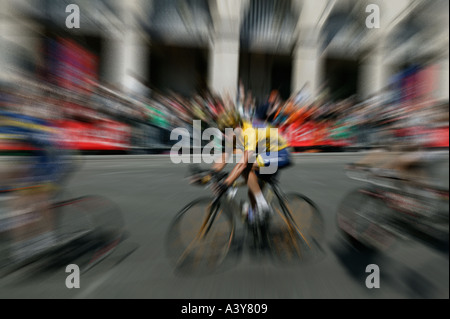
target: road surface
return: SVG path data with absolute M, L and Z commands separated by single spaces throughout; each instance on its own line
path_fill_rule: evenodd
M 0 281 L 0 298 L 106 298 L 191 299 L 204 298 L 235 299 L 248 298 L 252 299 L 343 298 L 449 298 L 449 266 L 448 255 L 416 242 L 402 243 L 386 254 L 374 256 L 360 253 L 352 248 L 339 234 L 335 222 L 335 216 L 338 205 L 346 194 L 363 183 L 346 178 L 343 171 L 344 165 L 361 157 L 361 153 L 346 154 L 299 154 L 295 156 L 295 164 L 281 173 L 281 184 L 284 190 L 303 193 L 317 203 L 324 217 L 326 232 L 324 247 L 324 256 L 315 262 L 295 267 L 279 267 L 265 257 L 254 258 L 245 250 L 240 258 L 226 271 L 207 276 L 185 277 L 176 275 L 168 262 L 164 250 L 164 238 L 170 222 L 177 212 L 190 201 L 206 193 L 202 188 L 190 186 L 184 178 L 187 173 L 187 164 L 173 164 L 168 156 L 85 156 L 82 166 L 68 184 L 68 191 L 74 196 L 89 194 L 104 195 L 116 202 L 122 210 L 130 236 L 111 256 L 80 278 L 80 289 L 68 289 L 64 283 L 68 275 L 63 268 L 43 273 L 37 272 L 16 274 Z M 380 270 L 380 288 L 368 289 L 365 284 L 368 264 L 377 264 Z M 442 180 L 448 183 L 448 166 L 442 170 Z

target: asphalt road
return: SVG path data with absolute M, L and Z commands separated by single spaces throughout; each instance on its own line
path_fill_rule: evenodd
M 223 299 L 314 298 L 449 298 L 449 266 L 448 255 L 416 242 L 401 243 L 384 255 L 362 254 L 351 247 L 339 234 L 335 221 L 336 209 L 346 193 L 363 184 L 346 177 L 343 171 L 344 164 L 357 160 L 362 154 L 305 154 L 295 156 L 295 164 L 281 173 L 281 184 L 284 190 L 303 193 L 317 203 L 324 217 L 326 232 L 323 257 L 316 261 L 295 267 L 282 267 L 263 257 L 253 257 L 245 250 L 240 258 L 226 271 L 206 276 L 182 276 L 175 274 L 166 257 L 164 250 L 164 238 L 170 222 L 177 212 L 190 201 L 206 194 L 204 189 L 190 186 L 184 178 L 188 172 L 186 164 L 173 164 L 168 156 L 123 156 L 85 157 L 81 168 L 73 177 L 67 187 L 72 196 L 91 194 L 104 195 L 116 202 L 122 210 L 130 236 L 112 255 L 80 278 L 80 289 L 68 289 L 65 284 L 67 275 L 62 267 L 49 272 L 21 272 L 0 281 L 0 298 L 111 298 L 182 299 L 215 298 Z M 365 284 L 368 264 L 377 264 L 380 270 L 380 288 L 368 289 Z M 442 181 L 448 183 L 448 167 L 442 169 Z

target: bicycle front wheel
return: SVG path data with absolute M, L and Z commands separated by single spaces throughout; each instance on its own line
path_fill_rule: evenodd
M 352 246 L 361 251 L 385 251 L 394 244 L 396 236 L 385 228 L 385 215 L 387 207 L 381 199 L 375 197 L 370 189 L 357 189 L 346 196 L 340 205 L 337 212 L 337 224 L 339 228 L 343 233 Z
M 5 275 L 25 266 L 38 263 L 41 268 L 53 268 L 75 263 L 84 271 L 88 270 L 102 260 L 114 250 L 124 237 L 124 222 L 118 206 L 106 198 L 98 196 L 85 196 L 58 202 L 51 204 L 50 214 L 45 217 L 36 213 L 26 214 L 35 216 L 37 221 L 42 221 L 39 225 L 28 224 L 27 231 L 35 236 L 40 235 L 41 225 L 51 226 L 53 241 L 48 240 L 47 245 L 39 246 L 39 249 L 32 250 L 31 241 L 28 246 L 22 245 L 22 255 L 18 255 L 17 245 L 19 238 L 15 237 L 13 232 L 20 226 L 19 222 L 26 226 L 26 216 L 18 216 L 22 219 L 14 218 L 4 219 L 0 224 L 4 226 L 0 233 L 0 269 L 3 265 Z
M 211 273 L 219 269 L 223 264 L 230 250 L 235 232 L 234 220 L 231 214 L 219 203 L 213 205 L 210 198 L 203 198 L 189 204 L 178 214 L 168 230 L 166 246 L 169 259 L 174 266 L 176 271 L 185 274 L 206 274 Z
M 275 202 L 273 206 L 275 214 L 271 224 L 269 241 L 272 253 L 276 261 L 286 264 L 302 262 L 311 260 L 315 257 L 318 257 L 322 251 L 321 244 L 324 238 L 324 224 L 322 216 L 319 210 L 311 200 L 301 194 L 291 193 Z
M 82 271 L 86 271 L 97 264 L 114 251 L 114 250 L 125 238 L 125 223 L 120 209 L 117 204 L 105 197 L 94 195 L 88 195 L 54 204 L 57 237 L 60 243 L 61 248 L 53 253 L 53 259 L 58 264 L 64 264 L 72 260 L 76 260 Z

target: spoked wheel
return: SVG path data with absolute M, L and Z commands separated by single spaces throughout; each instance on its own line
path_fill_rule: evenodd
M 396 236 L 385 227 L 386 221 L 384 213 L 386 212 L 386 207 L 382 200 L 373 196 L 369 190 L 359 189 L 352 192 L 345 197 L 338 209 L 337 216 L 337 224 L 339 228 L 352 245 L 359 250 L 385 251 L 394 244 Z
M 54 263 L 63 265 L 70 261 L 75 261 L 83 272 L 91 268 L 113 252 L 116 247 L 125 239 L 125 223 L 121 212 L 118 206 L 113 202 L 107 198 L 100 196 L 84 196 L 82 197 L 57 203 L 54 207 L 57 213 L 56 218 L 56 227 L 59 244 L 52 254 L 52 259 Z
M 189 204 L 178 214 L 168 230 L 166 245 L 168 256 L 176 271 L 182 274 L 209 274 L 219 269 L 223 264 L 230 250 L 235 232 L 234 220 L 231 214 L 218 203 L 214 205 L 209 198 L 203 198 Z
M 64 266 L 75 262 L 79 267 L 81 271 L 86 271 L 110 254 L 124 238 L 124 222 L 119 208 L 112 202 L 106 198 L 99 196 L 85 196 L 52 204 L 50 215 L 45 218 L 45 222 L 52 225 L 54 240 L 40 247 L 38 251 L 29 252 L 21 258 L 17 259 L 17 249 L 13 248 L 15 241 L 13 234 L 14 229 L 1 233 L 1 243 L 8 243 L 7 247 L 0 246 L 1 259 L 8 261 L 4 271 L 4 275 L 26 266 L 31 266 L 37 263 L 43 268 L 50 268 Z M 39 214 L 33 213 L 39 219 Z
M 263 252 L 266 252 L 269 247 L 269 241 L 270 235 L 268 231 L 269 227 L 268 219 L 264 220 L 255 220 L 251 223 L 247 223 L 247 230 L 250 235 L 251 233 L 250 240 L 251 240 L 250 245 L 250 251 L 256 255 Z
M 311 261 L 321 255 L 322 251 L 321 245 L 324 238 L 324 224 L 322 216 L 318 209 L 312 201 L 303 195 L 292 193 L 285 196 L 285 198 L 274 201 L 273 205 L 274 215 L 270 226 L 269 237 L 269 243 L 274 261 L 286 264 L 295 264 L 307 261 Z

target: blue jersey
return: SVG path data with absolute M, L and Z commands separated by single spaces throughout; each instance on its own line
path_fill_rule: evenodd
M 0 139 L 4 139 L 21 143 L 31 146 L 33 150 L 33 154 L 31 168 L 31 176 L 28 177 L 30 183 L 36 184 L 50 182 L 56 182 L 63 173 L 64 170 L 61 151 L 56 138 L 56 129 L 47 122 L 43 120 L 28 116 L 11 112 L 0 111 Z

